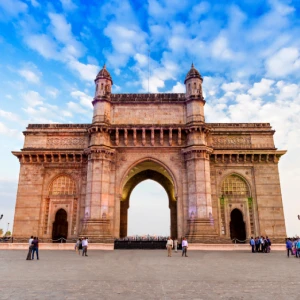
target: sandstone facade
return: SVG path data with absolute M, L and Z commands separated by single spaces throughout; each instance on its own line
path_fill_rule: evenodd
M 92 124 L 30 124 L 24 133 L 25 137 L 24 147 L 21 151 L 12 153 L 20 160 L 20 173 L 13 232 L 15 238 L 22 238 L 34 234 L 44 239 L 71 238 L 86 235 L 96 241 L 107 241 L 127 235 L 127 219 L 130 195 L 135 186 L 145 179 L 153 179 L 162 185 L 168 194 L 171 219 L 171 236 L 188 236 L 190 241 L 229 241 L 234 238 L 242 240 L 254 235 L 268 235 L 274 239 L 283 239 L 286 235 L 278 169 L 279 158 L 286 152 L 275 149 L 273 137 L 274 131 L 268 123 L 206 123 L 204 116 L 205 101 L 202 94 L 202 77 L 193 65 L 185 78 L 186 94 L 111 94 L 112 78 L 104 66 L 97 76 L 95 96 L 93 102 L 94 110 Z

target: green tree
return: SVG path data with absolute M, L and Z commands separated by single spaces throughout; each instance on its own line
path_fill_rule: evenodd
M 11 236 L 11 231 L 7 231 L 5 234 L 5 236 Z
M 3 229 L 0 229 L 0 236 L 3 236 Z

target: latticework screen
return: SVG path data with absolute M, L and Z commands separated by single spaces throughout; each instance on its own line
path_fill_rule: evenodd
M 49 195 L 76 195 L 76 188 L 75 183 L 70 177 L 66 176 L 61 176 L 56 179 L 53 182 L 49 189 Z
M 232 176 L 228 176 L 223 182 L 222 187 L 222 194 L 225 196 L 244 196 L 249 197 L 249 190 L 247 185 L 245 181 L 238 176 L 234 175 L 230 175 Z

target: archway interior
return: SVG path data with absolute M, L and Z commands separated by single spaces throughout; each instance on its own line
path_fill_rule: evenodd
M 239 240 L 236 242 L 241 242 L 245 241 L 246 237 L 245 223 L 243 219 L 243 215 L 241 211 L 238 209 L 233 209 L 231 213 L 230 230 L 231 239 L 235 239 Z
M 130 196 L 134 188 L 140 183 L 145 180 L 150 179 L 157 182 L 163 187 L 167 194 L 170 211 L 171 226 L 170 227 L 170 235 L 177 237 L 177 202 L 175 196 L 175 191 L 174 184 L 172 178 L 167 170 L 161 165 L 156 162 L 152 161 L 144 161 L 131 169 L 127 175 L 125 184 L 124 184 L 122 192 L 122 197 L 120 207 L 120 237 L 122 238 L 128 236 L 128 212 Z
M 63 209 L 59 209 L 56 214 L 55 216 L 55 220 L 53 224 L 52 237 L 53 240 L 55 241 L 61 238 L 67 239 L 68 233 L 68 229 L 67 212 Z
M 128 236 L 133 236 L 137 235 L 142 236 L 166 236 L 170 235 L 170 213 L 168 195 L 162 186 L 153 180 L 145 180 L 135 187 L 130 196 L 128 214 Z

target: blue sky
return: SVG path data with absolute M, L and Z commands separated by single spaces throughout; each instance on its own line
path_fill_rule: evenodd
M 203 86 L 207 103 L 205 109 L 207 122 L 270 122 L 276 131 L 275 138 L 276 146 L 280 149 L 287 149 L 288 153 L 280 161 L 281 180 L 288 234 L 300 234 L 300 223 L 297 219 L 300 209 L 297 186 L 300 180 L 299 142 L 300 138 L 300 37 L 300 1 L 194 1 L 190 0 L 108 1 L 96 1 L 62 0 L 52 1 L 30 0 L 0 0 L 0 138 L 1 142 L 0 195 L 0 208 L 5 216 L 0 227 L 5 228 L 8 222 L 12 223 L 19 166 L 17 159 L 9 151 L 22 148 L 23 141 L 22 132 L 28 123 L 90 123 L 92 118 L 92 107 L 91 102 L 94 92 L 94 77 L 105 62 L 114 80 L 113 93 L 148 92 L 148 54 L 150 50 L 150 92 L 184 92 L 184 78 L 192 61 L 205 79 Z

